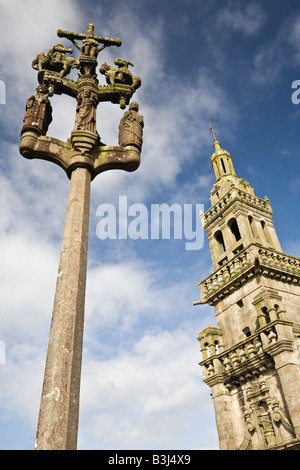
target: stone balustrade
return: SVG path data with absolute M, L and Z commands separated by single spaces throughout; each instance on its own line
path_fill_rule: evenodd
M 275 267 L 279 270 L 285 271 L 287 280 L 293 280 L 289 275 L 300 275 L 300 260 L 292 256 L 288 256 L 282 253 L 267 249 L 261 248 L 258 250 L 259 258 L 263 266 L 268 267 L 266 266 Z
M 198 284 L 202 301 L 212 296 L 219 291 L 229 283 L 243 271 L 247 271 L 247 268 L 252 268 L 254 264 L 254 258 L 250 250 L 244 249 L 239 253 L 231 260 L 226 263 L 218 270 Z
M 291 328 L 291 323 L 278 319 L 268 324 L 249 337 L 230 348 L 218 353 L 217 348 L 213 354 L 212 347 L 208 348 L 211 356 L 207 357 L 207 350 L 201 349 L 203 358 L 201 364 L 203 371 L 203 380 L 206 382 L 217 375 L 222 377 L 222 382 L 229 384 L 232 379 L 237 379 L 241 380 L 253 375 L 262 373 L 268 366 L 271 360 L 269 354 L 265 354 L 272 347 L 274 352 L 274 345 L 284 342 L 285 347 L 287 343 L 285 339 L 285 328 Z
M 239 189 L 234 188 L 230 191 L 205 213 L 201 213 L 200 217 L 204 226 L 205 227 L 212 222 L 215 218 L 221 214 L 232 201 L 237 200 L 244 202 L 258 208 L 260 208 L 272 214 L 271 206 L 268 198 L 261 199 L 251 194 L 245 192 Z
M 193 304 L 198 304 L 209 303 L 216 298 L 221 298 L 230 293 L 231 286 L 236 282 L 240 284 L 246 281 L 255 275 L 257 269 L 261 275 L 277 278 L 284 282 L 289 282 L 295 284 L 300 284 L 300 260 L 296 258 L 277 251 L 273 249 L 262 248 L 257 244 L 252 244 L 239 252 L 234 258 L 223 265 L 216 271 L 198 284 L 200 291 L 201 300 Z M 255 259 L 258 264 L 258 266 L 255 266 Z

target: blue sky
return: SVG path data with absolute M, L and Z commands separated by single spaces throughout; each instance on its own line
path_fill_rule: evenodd
M 58 42 L 57 28 L 84 32 L 89 21 L 95 24 L 95 34 L 123 39 L 122 47 L 105 49 L 97 60 L 111 64 L 119 56 L 135 63 L 134 72 L 142 78 L 142 86 L 135 94 L 145 121 L 141 167 L 134 173 L 111 171 L 97 177 L 92 183 L 86 307 L 78 449 L 218 449 L 218 442 L 209 387 L 202 383 L 199 345 L 196 339 L 199 331 L 208 324 L 215 324 L 213 309 L 207 306 L 194 307 L 193 302 L 199 299 L 198 283 L 213 270 L 206 238 L 201 250 L 186 250 L 184 239 L 100 240 L 96 235 L 98 205 L 108 203 L 118 207 L 119 196 L 128 196 L 128 205 L 142 204 L 150 210 L 152 204 L 202 204 L 207 211 L 214 177 L 210 161 L 213 139 L 208 127 L 213 120 L 222 147 L 231 153 L 236 173 L 250 183 L 258 197 L 269 196 L 274 213 L 274 222 L 284 252 L 300 257 L 299 209 L 300 181 L 299 140 L 300 106 L 292 102 L 292 83 L 300 78 L 300 7 L 298 1 L 225 1 L 213 0 L 113 1 L 47 0 L 0 0 L 0 79 L 5 85 L 5 103 L 0 103 L 0 241 L 1 262 L 0 303 L 0 340 L 5 346 L 5 363 L 0 364 L 0 449 L 32 449 L 34 444 L 69 181 L 61 169 L 48 162 L 24 159 L 18 152 L 19 137 L 27 98 L 36 91 L 37 81 L 31 62 L 38 52 L 45 51 Z M 75 101 L 69 97 L 53 96 L 53 119 L 47 135 L 65 140 L 69 137 L 75 119 Z M 124 112 L 116 106 L 108 103 L 98 105 L 97 129 L 106 145 L 117 145 L 118 123 Z

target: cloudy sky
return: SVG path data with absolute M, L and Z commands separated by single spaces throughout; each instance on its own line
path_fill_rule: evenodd
M 273 207 L 275 224 L 284 252 L 300 257 L 299 209 L 300 183 L 299 139 L 300 107 L 296 81 L 300 79 L 300 6 L 297 0 L 250 1 L 156 0 L 93 0 L 0 0 L 0 133 L 0 251 L 1 255 L 0 316 L 0 449 L 32 449 L 34 444 L 69 182 L 62 169 L 49 162 L 25 159 L 19 155 L 18 147 L 26 100 L 36 89 L 37 77 L 30 64 L 38 52 L 45 51 L 58 42 L 70 47 L 69 41 L 56 38 L 57 28 L 85 33 L 88 22 L 94 23 L 96 35 L 123 39 L 122 48 L 106 48 L 98 57 L 100 64 L 120 57 L 134 62 L 134 72 L 142 78 L 142 86 L 135 95 L 145 122 L 141 167 L 134 173 L 113 171 L 100 175 L 92 182 L 86 307 L 78 449 L 218 449 L 218 442 L 209 388 L 202 383 L 198 331 L 208 324 L 215 324 L 214 311 L 208 306 L 194 307 L 193 302 L 199 299 L 198 283 L 213 270 L 206 238 L 198 250 L 187 249 L 186 239 L 130 239 L 99 239 L 99 206 L 110 203 L 118 211 L 119 198 L 127 198 L 128 207 L 138 203 L 151 212 L 152 204 L 190 205 L 195 220 L 197 203 L 209 209 L 209 198 L 214 179 L 210 161 L 213 140 L 209 128 L 212 121 L 222 147 L 231 153 L 236 172 L 250 183 L 258 197 L 268 196 Z M 47 135 L 64 140 L 69 137 L 74 124 L 75 102 L 69 97 L 53 96 L 53 119 Z M 118 124 L 123 114 L 118 105 L 99 104 L 97 115 L 97 129 L 106 145 L 117 145 Z

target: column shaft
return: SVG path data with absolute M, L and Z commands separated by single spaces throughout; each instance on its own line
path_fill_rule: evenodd
M 83 334 L 88 238 L 90 191 L 91 174 L 86 168 L 77 168 L 72 172 L 61 251 L 47 355 L 35 449 L 46 450 L 69 450 L 76 449 L 77 443 L 81 366 Z

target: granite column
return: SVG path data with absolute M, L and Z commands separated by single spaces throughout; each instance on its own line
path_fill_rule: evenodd
M 79 167 L 72 171 L 60 258 L 53 311 L 44 378 L 35 449 L 40 450 L 72 450 L 77 448 L 77 442 L 81 368 L 86 280 L 89 216 L 90 191 L 91 175 L 88 169 Z

